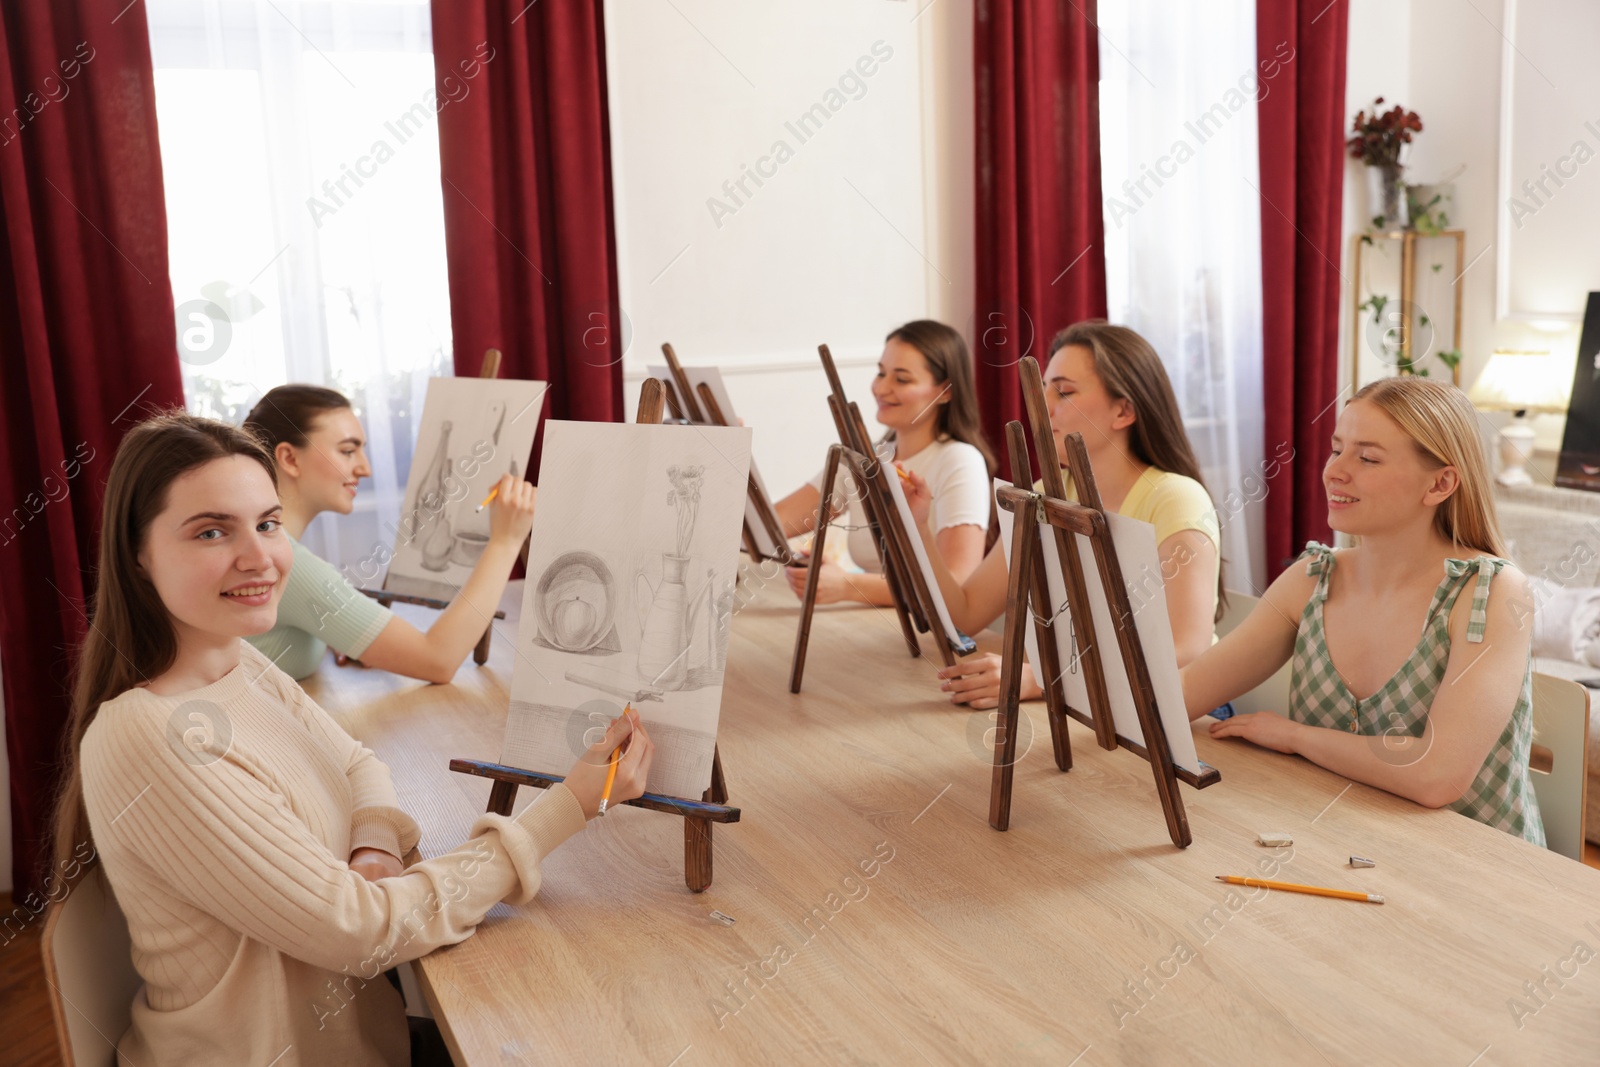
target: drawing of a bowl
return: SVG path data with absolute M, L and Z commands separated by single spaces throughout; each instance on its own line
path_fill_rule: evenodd
M 466 532 L 460 532 L 455 535 L 449 558 L 452 562 L 469 567 L 476 565 L 488 543 L 488 535 Z
M 535 590 L 535 613 L 540 635 L 550 646 L 567 651 L 582 652 L 594 647 L 611 631 L 615 612 L 615 584 L 609 568 L 597 555 L 575 550 L 560 556 L 546 568 Z

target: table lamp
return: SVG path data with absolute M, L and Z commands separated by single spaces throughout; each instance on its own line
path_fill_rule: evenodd
M 1495 480 L 1505 486 L 1532 485 L 1533 480 L 1524 466 L 1534 451 L 1535 432 L 1528 417 L 1529 413 L 1563 413 L 1567 411 L 1571 387 L 1570 368 L 1551 358 L 1548 351 L 1524 351 L 1499 349 L 1493 352 L 1488 363 L 1468 393 L 1469 399 L 1479 410 L 1508 410 L 1514 412 L 1514 419 L 1500 430 L 1501 471 Z

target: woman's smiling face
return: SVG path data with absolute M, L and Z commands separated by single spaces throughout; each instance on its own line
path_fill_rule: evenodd
M 360 421 L 349 407 L 320 412 L 306 432 L 308 444 L 302 448 L 280 443 L 276 451 L 280 475 L 293 478 L 299 498 L 319 512 L 325 510 L 348 514 L 352 512 L 359 479 L 370 476 L 371 472 L 364 449 L 364 434 Z M 293 464 L 285 462 L 285 449 L 289 449 Z
M 1438 501 L 1427 498 L 1437 494 L 1442 466 L 1430 464 L 1404 429 L 1376 405 L 1365 400 L 1353 400 L 1341 412 L 1333 434 L 1332 451 L 1322 474 L 1328 503 L 1328 523 L 1333 530 L 1354 535 L 1371 534 L 1413 519 L 1415 509 L 1434 507 Z
M 920 424 L 936 425 L 939 406 L 948 403 L 950 384 L 936 379 L 924 356 L 917 348 L 898 339 L 890 339 L 885 345 L 872 386 L 872 392 L 877 405 L 877 422 L 900 434 Z
M 292 560 L 292 546 L 279 521 L 281 507 L 271 479 L 261 464 L 245 456 L 234 455 L 211 461 L 176 478 L 168 488 L 165 506 L 145 530 L 138 556 L 138 565 L 154 586 L 181 637 L 186 631 L 217 637 L 242 637 L 268 632 L 276 623 L 277 607 Z

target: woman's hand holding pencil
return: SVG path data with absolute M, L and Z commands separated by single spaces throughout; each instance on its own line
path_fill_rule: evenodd
M 534 518 L 537 488 L 519 476 L 505 474 L 483 502 L 490 507 L 490 542 L 501 542 L 519 551 L 528 537 Z
M 895 470 L 899 474 L 902 484 L 902 488 L 913 517 L 919 525 L 926 525 L 931 514 L 932 494 L 925 480 L 918 473 L 905 471 L 896 465 Z
M 589 748 L 572 768 L 566 779 L 566 785 L 578 800 L 587 819 L 599 815 L 602 796 L 606 799 L 608 810 L 644 794 L 654 750 L 653 743 L 644 729 L 638 712 L 630 708 L 610 724 L 603 739 Z

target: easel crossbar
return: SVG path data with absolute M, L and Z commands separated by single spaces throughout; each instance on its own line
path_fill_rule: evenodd
M 699 802 L 656 794 L 647 793 L 638 798 L 622 802 L 627 805 L 720 823 L 732 823 L 740 821 L 741 809 L 724 805 Z M 546 788 L 564 781 L 564 776 L 524 770 L 485 761 L 461 759 L 451 759 L 450 771 L 482 777 L 519 786 Z

